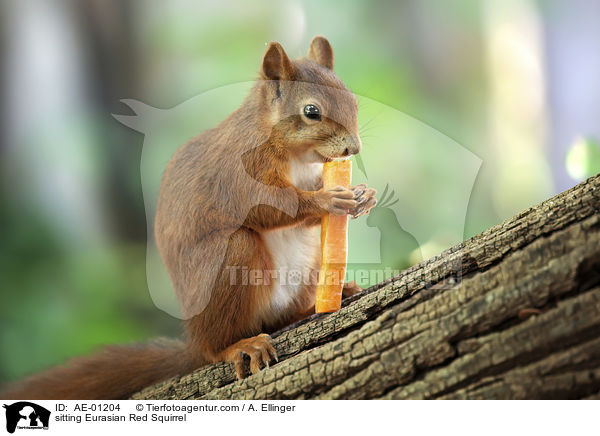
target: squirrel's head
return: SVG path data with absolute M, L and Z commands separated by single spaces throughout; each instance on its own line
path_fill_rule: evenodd
M 335 74 L 333 70 L 334 59 L 332 47 L 327 39 L 317 35 L 311 42 L 307 57 L 293 61 L 289 59 L 282 46 L 275 42 L 270 43 L 263 57 L 261 72 L 261 79 L 258 83 L 261 110 L 265 111 L 262 118 L 271 130 L 270 139 L 275 144 L 315 162 L 323 162 L 356 154 L 361 151 L 361 141 L 359 137 L 357 119 L 357 101 L 354 95 Z

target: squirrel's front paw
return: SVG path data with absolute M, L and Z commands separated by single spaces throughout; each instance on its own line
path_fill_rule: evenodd
M 222 360 L 229 362 L 234 364 L 237 377 L 239 380 L 247 376 L 244 364 L 244 355 L 250 356 L 250 369 L 253 375 L 266 366 L 268 367 L 271 360 L 277 361 L 277 353 L 271 342 L 271 337 L 267 334 L 263 333 L 251 338 L 243 339 L 228 347 L 222 354 Z
M 317 199 L 320 206 L 326 211 L 335 215 L 345 215 L 349 213 L 349 211 L 357 207 L 357 202 L 355 199 L 355 194 L 350 190 L 340 186 L 335 188 L 326 190 L 320 190 L 317 194 Z
M 348 212 L 352 217 L 354 219 L 369 212 L 377 204 L 377 200 L 375 196 L 377 192 L 374 188 L 368 188 L 366 184 L 360 184 L 353 187 L 352 190 L 357 205 Z

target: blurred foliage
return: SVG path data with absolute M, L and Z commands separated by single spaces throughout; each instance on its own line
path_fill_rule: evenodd
M 581 181 L 600 172 L 600 143 L 590 138 L 578 138 L 570 148 L 566 157 L 566 164 L 569 175 L 575 180 Z
M 0 374 L 4 380 L 10 379 L 42 369 L 50 364 L 57 364 L 72 356 L 86 353 L 100 345 L 116 342 L 133 342 L 164 334 L 179 335 L 178 321 L 155 309 L 146 290 L 145 263 L 145 243 L 132 244 L 124 243 L 103 248 L 66 250 L 62 240 L 30 211 L 19 209 L 17 217 L 2 211 L 0 225 L 11 230 L 2 233 L 0 257 L 0 275 L 2 282 L 0 313 L 0 348 L 2 356 L 0 360 Z

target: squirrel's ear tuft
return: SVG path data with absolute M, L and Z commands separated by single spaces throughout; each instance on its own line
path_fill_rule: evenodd
M 295 70 L 293 65 L 281 45 L 276 42 L 271 42 L 267 48 L 262 61 L 262 75 L 264 79 L 271 80 L 293 80 L 295 76 Z
M 321 36 L 315 36 L 310 43 L 310 47 L 308 55 L 308 59 L 312 60 L 325 67 L 333 71 L 334 63 L 334 59 L 333 50 L 330 43 L 325 37 Z

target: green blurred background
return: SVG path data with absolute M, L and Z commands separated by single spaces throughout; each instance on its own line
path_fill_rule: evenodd
M 139 99 L 156 108 L 171 108 L 207 90 L 255 79 L 266 43 L 277 39 L 293 57 L 305 55 L 311 37 L 321 33 L 330 39 L 336 54 L 336 71 L 353 92 L 417 119 L 464 147 L 482 160 L 467 210 L 464 232 L 465 239 L 599 171 L 600 95 L 600 3 L 587 1 L 475 0 L 349 1 L 184 1 L 2 0 L 0 7 L 0 150 L 2 187 L 0 197 L 0 383 L 10 381 L 105 344 L 137 341 L 158 335 L 179 336 L 179 321 L 153 306 L 146 279 L 146 223 L 140 170 L 143 136 L 117 122 L 110 114 L 129 113 L 121 98 Z M 448 246 L 443 238 L 422 242 L 432 254 Z M 376 122 L 363 139 L 366 148 L 378 129 Z M 419 158 L 435 166 L 436 157 L 424 150 Z M 413 187 L 416 194 L 428 191 L 427 182 Z M 440 161 L 439 182 L 443 182 L 445 162 Z

